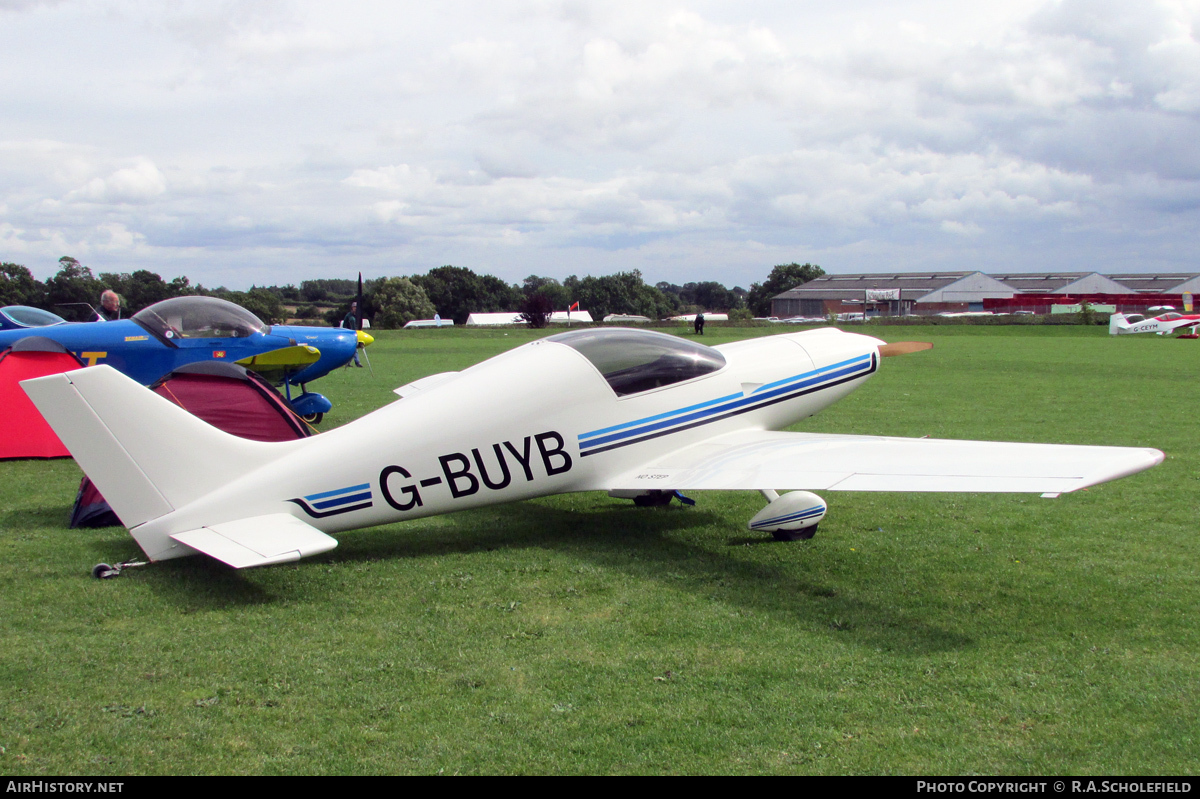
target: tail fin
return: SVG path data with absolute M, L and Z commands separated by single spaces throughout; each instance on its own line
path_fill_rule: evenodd
M 218 487 L 280 457 L 290 445 L 249 441 L 223 432 L 106 365 L 101 365 L 21 382 L 21 386 L 84 471 L 98 487 L 124 525 L 131 528 L 182 507 Z
M 1109 331 L 1110 335 L 1117 335 L 1122 332 L 1127 330 L 1131 327 L 1124 314 L 1118 313 L 1114 313 L 1110 315 L 1109 324 Z

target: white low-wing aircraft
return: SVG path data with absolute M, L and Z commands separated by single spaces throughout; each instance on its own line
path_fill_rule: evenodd
M 341 427 L 297 442 L 260 443 L 227 435 L 104 365 L 21 383 L 36 405 L 152 561 L 204 553 L 237 568 L 288 562 L 337 546 L 331 533 L 563 492 L 604 490 L 651 504 L 668 501 L 677 490 L 758 489 L 770 501 L 748 524 L 777 538 L 809 538 L 825 512 L 824 501 L 804 489 L 841 491 L 1031 492 L 1055 495 L 1125 476 L 1159 464 L 1164 454 L 1153 449 L 914 439 L 774 431 L 811 416 L 857 388 L 879 368 L 881 356 L 931 347 L 922 344 L 894 344 L 830 328 L 758 338 L 712 347 L 655 331 L 587 328 L 542 338 L 456 373 L 429 376 L 396 390 L 402 399 Z
M 1191 328 L 1191 335 L 1195 334 L 1200 326 L 1200 314 L 1180 314 L 1176 312 L 1170 312 L 1148 319 L 1138 317 L 1134 320 L 1121 313 L 1113 313 L 1110 317 L 1109 331 L 1111 335 L 1150 333 L 1165 335 L 1173 332 L 1181 328 Z

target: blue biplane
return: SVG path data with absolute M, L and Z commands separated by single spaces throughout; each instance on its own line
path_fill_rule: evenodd
M 283 386 L 291 407 L 300 416 L 316 424 L 332 405 L 323 395 L 307 391 L 306 384 L 349 362 L 358 348 L 374 341 L 367 333 L 351 329 L 268 325 L 242 307 L 214 297 L 190 296 L 168 299 L 145 308 L 128 319 L 104 322 L 69 323 L 48 312 L 13 305 L 0 311 L 0 350 L 27 336 L 41 336 L 57 342 L 88 365 L 107 364 L 146 386 L 182 365 L 208 359 L 237 363 Z M 292 385 L 301 388 L 298 396 L 291 396 Z

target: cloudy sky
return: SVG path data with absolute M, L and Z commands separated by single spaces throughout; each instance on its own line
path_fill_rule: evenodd
M 814 261 L 830 272 L 971 269 L 993 270 L 1200 271 L 1200 0 L 870 0 L 707 3 L 546 0 L 405 2 L 0 0 L 0 260 L 24 263 L 44 280 L 68 254 L 99 271 L 151 270 L 233 288 L 313 278 L 409 274 L 452 263 L 517 282 L 529 274 L 561 277 L 639 269 L 648 281 L 717 280 L 729 286 L 761 281 L 775 263 Z

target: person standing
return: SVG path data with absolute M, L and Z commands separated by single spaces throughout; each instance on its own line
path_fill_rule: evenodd
M 705 321 L 703 313 L 699 311 L 695 318 L 694 325 L 695 333 L 698 335 L 703 335 Z
M 355 331 L 357 337 L 358 323 L 357 315 L 358 311 L 356 301 L 351 301 L 350 310 L 341 323 L 343 328 Z M 356 344 L 353 361 L 356 367 L 362 368 L 358 353 L 358 345 Z

